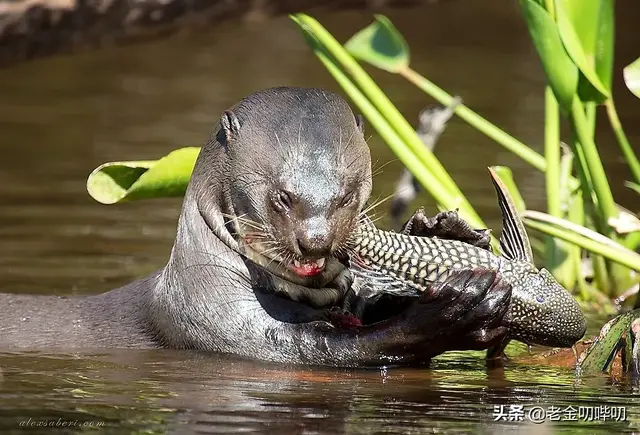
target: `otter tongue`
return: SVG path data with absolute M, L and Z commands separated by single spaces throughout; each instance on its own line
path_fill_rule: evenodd
M 317 260 L 310 260 L 302 261 L 294 260 L 292 267 L 293 271 L 297 274 L 301 276 L 313 276 L 318 274 L 322 272 L 324 267 L 325 260 L 326 259 L 322 258 Z

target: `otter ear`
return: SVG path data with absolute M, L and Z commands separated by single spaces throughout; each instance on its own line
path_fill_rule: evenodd
M 239 120 L 233 112 L 228 110 L 224 112 L 221 118 L 220 122 L 221 128 L 217 139 L 221 144 L 227 148 L 229 143 L 238 136 L 239 132 L 241 126 Z
M 355 115 L 356 125 L 361 133 L 364 134 L 364 122 L 363 118 L 361 114 L 357 114 Z

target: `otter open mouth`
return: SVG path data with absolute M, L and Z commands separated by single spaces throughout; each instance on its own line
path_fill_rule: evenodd
M 288 268 L 300 276 L 306 277 L 311 276 L 315 276 L 323 272 L 325 264 L 325 258 L 322 258 L 314 260 L 304 260 L 300 261 L 296 259 L 292 263 L 287 265 Z
M 270 265 L 278 264 L 301 278 L 306 278 L 318 276 L 324 272 L 326 268 L 327 258 L 312 259 L 306 258 L 307 259 L 292 258 L 286 255 L 281 255 L 278 250 L 270 249 L 268 245 L 251 237 L 245 236 L 242 239 L 246 250 L 250 257 L 256 260 L 259 256 L 263 261 L 258 262 Z

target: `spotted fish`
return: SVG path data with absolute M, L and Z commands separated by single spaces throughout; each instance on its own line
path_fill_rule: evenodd
M 492 169 L 489 168 L 497 195 L 502 215 L 503 227 L 500 242 L 502 256 L 495 255 L 490 251 L 460 241 L 433 237 L 420 237 L 379 230 L 368 220 L 358 226 L 351 240 L 352 256 L 351 269 L 355 276 L 379 292 L 405 296 L 418 296 L 429 284 L 444 280 L 455 270 L 481 267 L 494 271 L 504 280 L 512 285 L 512 302 L 505 317 L 509 331 L 507 339 L 497 348 L 489 351 L 489 357 L 500 355 L 510 339 L 514 339 L 525 343 L 557 347 L 570 347 L 584 335 L 586 327 L 585 317 L 580 307 L 569 292 L 561 286 L 547 270 L 535 268 L 530 243 L 522 222 L 505 186 Z

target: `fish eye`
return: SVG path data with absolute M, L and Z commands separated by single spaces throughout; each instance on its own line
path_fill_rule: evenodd
M 539 303 L 543 303 L 545 300 L 546 299 L 542 296 L 538 295 L 537 297 L 536 295 L 536 301 Z

